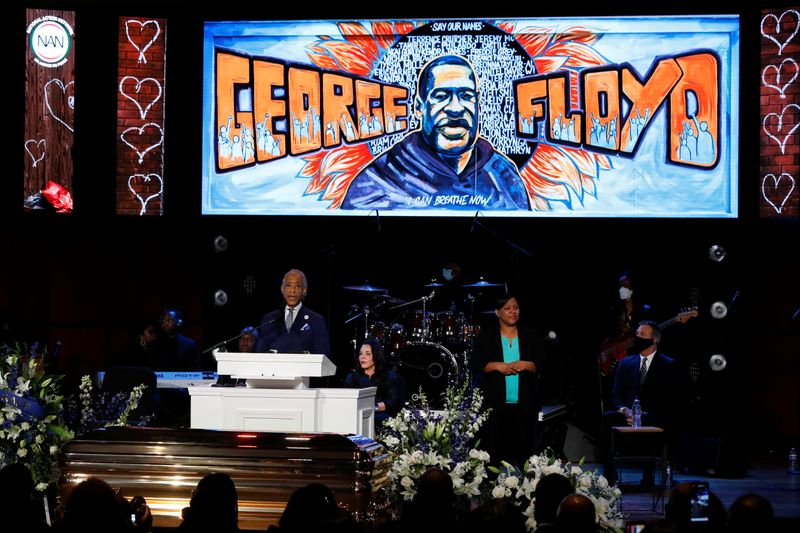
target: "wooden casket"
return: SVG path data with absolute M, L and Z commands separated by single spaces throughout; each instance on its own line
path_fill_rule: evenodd
M 381 444 L 361 436 L 326 433 L 270 433 L 189 429 L 137 428 L 106 428 L 81 436 L 64 445 L 59 456 L 60 473 L 59 490 L 63 499 L 72 488 L 89 477 L 100 477 L 128 499 L 139 494 L 145 498 L 154 517 L 154 526 L 167 527 L 180 525 L 182 508 L 188 507 L 192 492 L 201 478 L 210 473 L 221 472 L 230 475 L 238 491 L 239 528 L 265 530 L 268 525 L 277 523 L 288 499 L 295 490 L 313 482 L 325 484 L 333 491 L 339 503 L 359 518 L 363 518 L 373 493 L 386 482 L 391 461 Z

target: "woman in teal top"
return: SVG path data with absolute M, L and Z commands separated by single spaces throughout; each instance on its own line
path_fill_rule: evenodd
M 472 357 L 472 368 L 485 395 L 485 405 L 494 409 L 484 428 L 482 442 L 491 455 L 494 464 L 502 460 L 521 465 L 531 455 L 538 451 L 538 415 L 541 405 L 539 394 L 539 375 L 547 361 L 538 335 L 535 331 L 519 324 L 520 310 L 517 299 L 511 295 L 504 295 L 495 301 L 495 312 L 498 324 L 481 332 Z

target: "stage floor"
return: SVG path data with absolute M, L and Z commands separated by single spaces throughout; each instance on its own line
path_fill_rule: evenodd
M 727 509 L 741 495 L 751 492 L 757 493 L 769 500 L 772 504 L 776 518 L 794 520 L 800 524 L 800 475 L 789 475 L 786 470 L 785 460 L 762 458 L 751 461 L 746 476 L 739 478 L 728 478 L 690 473 L 673 472 L 674 484 L 695 480 L 708 482 L 711 491 L 718 496 Z M 652 493 L 638 493 L 623 491 L 623 511 L 630 520 L 649 520 L 663 517 L 663 510 L 660 501 L 656 512 L 652 511 Z M 623 467 L 621 476 L 625 483 L 636 483 L 641 477 L 640 471 L 630 468 Z M 598 464 L 585 464 L 584 469 L 603 468 Z

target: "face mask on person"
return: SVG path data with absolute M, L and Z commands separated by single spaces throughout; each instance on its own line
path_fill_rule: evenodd
M 454 280 L 454 271 L 450 269 L 442 269 L 442 274 L 445 280 L 450 281 Z
M 633 344 L 631 349 L 631 353 L 638 354 L 652 346 L 654 343 L 653 339 L 647 339 L 640 337 L 635 337 L 633 340 Z
M 633 291 L 630 289 L 626 287 L 622 286 L 623 287 L 619 287 L 619 296 L 621 300 L 628 300 L 632 295 Z

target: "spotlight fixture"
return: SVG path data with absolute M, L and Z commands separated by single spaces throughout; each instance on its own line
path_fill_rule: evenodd
M 710 312 L 711 316 L 716 319 L 724 319 L 728 312 L 728 307 L 724 302 L 720 301 L 716 301 L 711 305 Z
M 215 306 L 222 306 L 226 305 L 228 301 L 228 295 L 224 290 L 220 289 L 214 293 L 213 299 Z
M 727 254 L 726 250 L 723 246 L 715 244 L 709 248 L 709 258 L 713 261 L 718 263 L 724 260 Z
M 228 247 L 228 241 L 223 235 L 219 235 L 215 237 L 213 242 L 215 251 L 219 253 L 226 251 Z
M 709 365 L 712 371 L 716 372 L 721 371 L 725 369 L 727 365 L 727 360 L 725 356 L 721 354 L 715 354 L 710 357 L 709 361 Z

